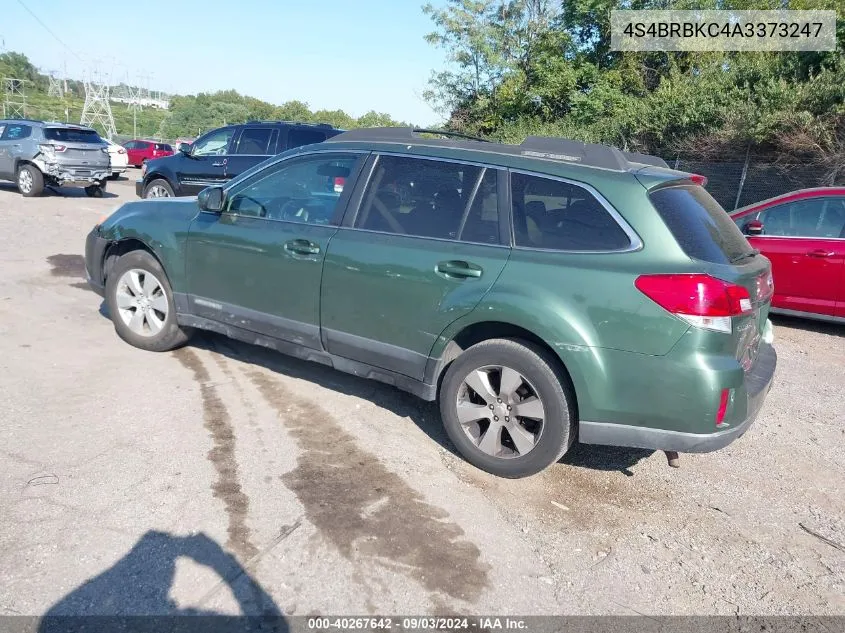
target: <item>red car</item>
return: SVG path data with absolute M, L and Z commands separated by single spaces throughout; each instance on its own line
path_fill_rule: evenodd
M 128 155 L 128 163 L 136 167 L 140 166 L 148 160 L 163 157 L 170 156 L 174 154 L 173 148 L 169 144 L 152 141 L 135 139 L 124 143 L 123 146 L 126 150 Z
M 751 244 L 771 260 L 775 292 L 772 302 L 772 312 L 845 323 L 845 187 L 827 187 L 800 190 L 747 206 L 729 213 Z

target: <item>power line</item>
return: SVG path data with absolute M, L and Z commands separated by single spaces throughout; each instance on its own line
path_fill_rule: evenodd
M 22 0 L 17 0 L 20 5 L 46 30 L 67 50 L 71 53 L 78 59 L 83 62 L 84 62 L 83 58 L 72 49 L 48 27 Z

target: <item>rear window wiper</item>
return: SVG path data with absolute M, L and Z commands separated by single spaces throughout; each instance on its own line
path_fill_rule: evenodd
M 732 264 L 737 263 L 743 260 L 747 259 L 752 258 L 760 254 L 760 250 L 754 249 L 753 250 L 743 253 L 732 258 L 728 261 Z

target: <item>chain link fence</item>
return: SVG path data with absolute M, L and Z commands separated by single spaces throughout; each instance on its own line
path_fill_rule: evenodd
M 838 185 L 845 186 L 845 169 L 835 169 L 835 165 L 794 165 L 786 166 L 751 156 L 743 160 L 729 161 L 705 161 L 679 156 L 665 158 L 669 166 L 682 171 L 699 174 L 707 177 L 708 181 L 706 188 L 715 199 L 728 211 L 799 189 L 814 187 Z

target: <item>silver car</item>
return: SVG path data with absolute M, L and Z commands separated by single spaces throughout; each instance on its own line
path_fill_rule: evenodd
M 21 194 L 26 197 L 39 196 L 45 187 L 54 187 L 79 185 L 84 186 L 87 196 L 102 197 L 107 179 L 112 173 L 107 144 L 94 129 L 70 124 L 21 119 L 13 120 L 0 120 L 0 180 L 9 180 L 15 182 Z

